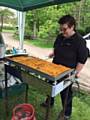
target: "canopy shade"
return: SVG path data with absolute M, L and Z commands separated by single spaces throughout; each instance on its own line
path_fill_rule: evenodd
M 79 0 L 0 0 L 0 6 L 3 6 L 15 9 L 21 11 L 26 11 L 34 9 L 43 7 L 51 5 L 61 4 L 70 2 L 81 1 Z

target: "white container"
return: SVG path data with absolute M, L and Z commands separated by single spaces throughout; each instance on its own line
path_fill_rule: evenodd
M 3 58 L 4 58 L 5 54 L 5 46 L 3 38 L 1 34 L 0 35 L 0 59 Z
M 2 44 L 0 44 L 0 58 L 4 58 L 5 56 L 5 46 Z

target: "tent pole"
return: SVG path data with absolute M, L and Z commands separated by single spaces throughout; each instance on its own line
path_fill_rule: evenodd
M 18 22 L 19 30 L 19 38 L 20 40 L 19 45 L 19 49 L 23 51 L 23 45 L 24 39 L 24 35 L 25 21 L 25 12 L 18 12 L 18 20 L 19 24 Z

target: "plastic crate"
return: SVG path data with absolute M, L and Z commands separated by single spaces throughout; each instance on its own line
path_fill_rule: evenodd
M 19 104 L 27 102 L 27 88 L 28 88 L 27 84 L 23 83 L 19 83 L 21 84 L 16 84 L 7 88 L 7 98 L 6 100 L 5 91 L 6 93 L 5 89 L 0 89 L 0 120 L 10 120 L 12 115 L 12 111 L 14 107 L 18 104 Z M 7 107 L 6 109 L 6 105 L 7 103 Z M 8 114 L 6 112 L 7 110 Z

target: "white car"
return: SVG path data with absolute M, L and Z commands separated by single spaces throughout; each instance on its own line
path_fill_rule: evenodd
M 86 41 L 87 48 L 89 49 L 89 56 L 90 54 L 90 33 L 86 34 L 88 35 L 83 36 L 83 37 Z

